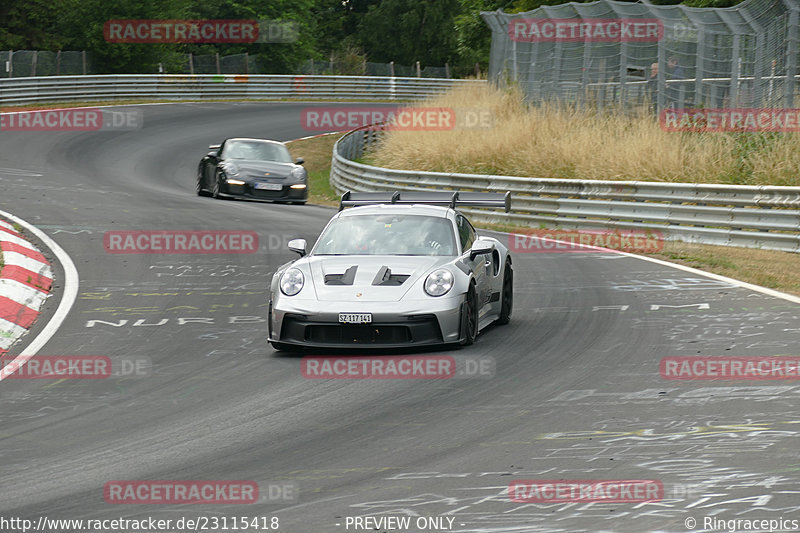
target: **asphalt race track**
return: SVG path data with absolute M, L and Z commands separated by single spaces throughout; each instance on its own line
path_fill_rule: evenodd
M 232 135 L 288 140 L 309 135 L 299 124 L 303 104 L 205 104 L 144 106 L 144 128 L 131 131 L 0 133 L 0 208 L 41 228 L 70 255 L 80 275 L 79 296 L 65 322 L 38 355 L 97 355 L 152 363 L 148 374 L 92 380 L 5 379 L 0 384 L 0 516 L 56 519 L 278 517 L 279 531 L 294 533 L 353 531 L 565 532 L 588 531 L 702 531 L 707 516 L 722 520 L 749 519 L 800 520 L 800 383 L 793 381 L 678 381 L 661 379 L 658 362 L 668 356 L 800 356 L 800 305 L 679 269 L 613 253 L 515 253 L 515 311 L 510 326 L 488 328 L 468 349 L 423 351 L 464 361 L 494 361 L 494 374 L 439 380 L 318 380 L 301 376 L 301 357 L 275 352 L 266 342 L 267 284 L 276 267 L 293 258 L 283 242 L 299 236 L 312 242 L 334 211 L 330 208 L 216 200 L 195 196 L 195 167 L 209 145 Z M 255 230 L 261 247 L 256 254 L 178 255 L 110 254 L 102 242 L 108 230 Z M 108 504 L 104 499 L 104 484 L 117 480 L 252 480 L 260 486 L 259 502 L 250 504 Z M 510 502 L 508 484 L 522 480 L 659 480 L 664 486 L 661 501 L 625 503 Z M 423 529 L 355 528 L 349 517 L 453 518 Z M 47 323 L 63 290 L 63 274 L 56 263 L 56 290 L 31 334 L 10 353 L 19 353 Z

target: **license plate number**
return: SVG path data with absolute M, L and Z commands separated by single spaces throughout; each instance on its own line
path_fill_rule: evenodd
M 372 317 L 371 313 L 339 313 L 339 322 L 347 324 L 350 323 L 357 324 L 372 323 Z
M 283 184 L 271 183 L 256 183 L 254 186 L 255 189 L 266 190 L 270 190 L 275 191 L 283 189 Z

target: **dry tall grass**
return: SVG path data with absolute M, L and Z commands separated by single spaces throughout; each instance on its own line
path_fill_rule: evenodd
M 635 115 L 609 112 L 597 112 L 550 106 L 526 106 L 519 91 L 486 86 L 459 88 L 416 105 L 459 109 L 488 110 L 494 118 L 494 127 L 490 129 L 457 128 L 449 131 L 390 131 L 381 146 L 370 158 L 375 164 L 391 168 L 540 177 L 678 182 L 792 185 L 800 185 L 800 134 L 676 133 L 663 131 L 654 116 L 645 111 Z

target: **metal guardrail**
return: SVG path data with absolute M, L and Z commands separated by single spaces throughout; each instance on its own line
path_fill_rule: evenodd
M 463 80 L 428 78 L 340 76 L 270 75 L 98 75 L 94 76 L 79 76 L 11 78 L 0 80 L 0 105 L 12 105 L 55 102 L 139 99 L 179 100 L 190 99 L 284 99 L 288 98 L 323 99 L 396 100 L 401 101 L 425 98 L 456 85 L 488 83 L 483 80 Z
M 662 232 L 665 239 L 800 252 L 800 187 L 744 186 L 534 178 L 407 171 L 380 168 L 354 162 L 380 138 L 381 130 L 369 126 L 346 134 L 335 144 L 330 180 L 337 191 L 424 190 L 428 188 L 482 191 L 512 191 L 515 206 L 511 213 L 497 213 L 481 209 L 463 209 L 477 220 L 533 226 L 545 225 L 571 229 L 592 227 L 649 229 Z M 143 99 L 263 99 L 302 98 L 307 99 L 414 100 L 435 94 L 456 85 L 487 83 L 479 80 L 339 76 L 245 75 L 104 75 L 100 76 L 80 76 L 13 78 L 0 80 L 0 105 L 96 100 Z
M 419 190 L 512 191 L 512 212 L 505 213 L 479 209 L 462 209 L 473 218 L 483 222 L 576 229 L 587 228 L 634 229 L 658 231 L 668 240 L 800 252 L 800 187 L 760 186 L 562 179 L 409 171 L 382 168 L 354 162 L 379 141 L 383 131 L 375 127 L 365 127 L 347 133 L 334 145 L 330 182 L 340 194 L 347 190 L 360 191 Z

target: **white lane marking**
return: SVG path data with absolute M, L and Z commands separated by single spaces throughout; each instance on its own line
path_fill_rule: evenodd
M 658 259 L 625 252 L 615 252 L 623 255 L 651 262 L 657 264 L 700 275 L 713 279 L 726 282 L 736 286 L 795 303 L 800 304 L 800 296 L 796 296 L 771 289 L 720 275 L 703 271 L 698 269 Z
M 39 177 L 43 176 L 43 174 L 30 170 L 23 169 L 7 168 L 0 167 L 0 174 L 15 176 L 34 177 Z M 1 115 L 10 113 L 0 113 Z
M 335 135 L 345 133 L 351 130 L 344 130 L 342 131 L 332 132 L 314 135 L 291 140 L 285 142 L 292 142 L 305 140 L 326 136 L 331 135 Z
M 654 258 L 621 251 L 577 243 L 573 243 L 570 245 L 593 250 L 600 250 L 647 261 L 664 266 L 703 276 L 720 281 L 723 281 L 738 287 L 743 288 L 781 299 L 800 304 L 800 296 L 796 296 L 731 278 L 682 265 Z M 502 235 L 510 236 L 516 234 L 498 232 L 490 230 L 483 230 L 480 232 L 493 233 L 498 233 Z M 544 237 L 539 239 L 553 242 L 557 242 L 557 240 Z
M 24 220 L 7 212 L 0 210 L 0 215 L 22 226 L 41 240 L 54 254 L 63 267 L 65 277 L 64 284 L 64 292 L 58 307 L 49 322 L 29 345 L 13 360 L 5 363 L 4 367 L 0 370 L 0 381 L 21 367 L 43 347 L 54 335 L 66 318 L 78 295 L 79 283 L 79 277 L 75 266 L 69 255 L 51 238 L 38 228 Z M 9 371 L 10 363 L 14 364 Z

